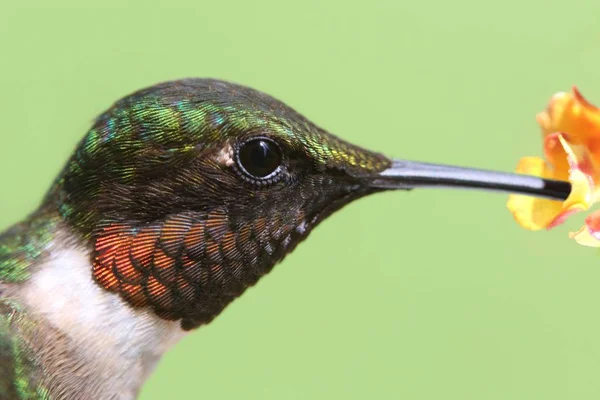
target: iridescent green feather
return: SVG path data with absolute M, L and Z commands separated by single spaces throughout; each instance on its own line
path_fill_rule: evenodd
M 36 379 L 42 375 L 42 371 L 35 361 L 27 345 L 25 332 L 31 331 L 34 323 L 28 319 L 26 314 L 19 304 L 4 297 L 0 285 L 0 399 L 11 400 L 23 400 L 27 399 L 46 400 L 50 398 L 46 390 L 37 384 Z M 59 218 L 42 213 L 33 216 L 28 220 L 14 226 L 0 236 L 0 284 L 17 284 L 27 280 L 31 274 L 34 263 L 43 258 L 50 243 Z
M 27 311 L 3 297 L 2 288 L 26 281 L 43 262 L 61 224 L 70 237 L 74 235 L 93 249 L 94 241 L 104 228 L 119 223 L 132 229 L 166 221 L 169 215 L 183 211 L 195 211 L 207 218 L 206 212 L 225 205 L 234 210 L 228 217 L 228 227 L 241 226 L 258 214 L 259 222 L 275 210 L 281 211 L 272 220 L 274 235 L 301 224 L 302 229 L 290 233 L 287 242 L 282 236 L 277 239 L 281 246 L 270 259 L 266 257 L 272 251 L 262 251 L 264 258 L 254 257 L 260 269 L 249 270 L 245 281 L 235 283 L 239 295 L 256 281 L 308 234 L 307 224 L 313 225 L 352 200 L 371 192 L 367 190 L 358 191 L 347 182 L 341 184 L 334 179 L 338 175 L 355 178 L 387 169 L 392 161 L 382 155 L 362 149 L 331 135 L 285 105 L 269 96 L 245 87 L 212 80 L 190 79 L 153 86 L 125 98 L 101 115 L 80 144 L 46 198 L 42 211 L 0 235 L 0 399 L 48 399 L 48 393 L 38 385 L 44 374 L 29 351 L 27 340 L 36 345 L 36 324 L 28 319 Z M 245 138 L 265 134 L 277 141 L 287 152 L 303 162 L 304 170 L 289 175 L 302 185 L 285 187 L 294 196 L 269 198 L 266 191 L 250 190 L 238 179 L 224 173 L 224 168 L 210 157 Z M 191 328 L 208 321 L 198 308 L 190 307 L 185 325 Z M 213 317 L 235 297 L 229 291 L 224 299 L 214 296 L 217 307 L 207 315 Z M 300 172 L 312 172 L 311 179 L 299 180 Z M 209 232 L 213 241 L 220 233 Z M 223 190 L 223 183 L 228 180 L 232 183 Z M 260 243 L 255 234 L 253 241 Z M 265 233 L 264 226 L 258 234 Z
M 17 329 L 20 333 L 32 329 L 33 322 L 28 320 L 18 303 L 3 299 L 0 303 L 0 399 L 7 400 L 51 400 L 47 390 L 38 384 L 37 380 L 44 375 L 21 335 L 15 333 Z
M 382 155 L 367 151 L 330 134 L 282 103 L 263 93 L 244 87 L 216 80 L 191 79 L 161 84 L 142 90 L 122 99 L 98 118 L 69 162 L 51 194 L 61 196 L 60 213 L 86 237 L 99 222 L 97 195 L 109 181 L 112 188 L 122 185 L 124 189 L 141 178 L 148 178 L 168 170 L 169 165 L 184 164 L 187 156 L 192 159 L 200 153 L 206 154 L 212 147 L 239 141 L 242 135 L 258 135 L 266 133 L 289 147 L 291 151 L 303 152 L 321 169 L 355 170 L 365 174 L 381 171 L 390 166 L 390 160 Z M 67 188 L 67 196 L 61 188 Z M 95 198 L 95 204 L 87 203 Z M 107 202 L 111 199 L 100 199 Z
M 56 227 L 60 219 L 59 217 L 42 213 L 34 215 L 28 220 L 14 226 L 7 231 L 0 235 L 0 283 L 17 283 L 22 282 L 28 279 L 31 273 L 30 266 L 43 255 L 51 241 Z

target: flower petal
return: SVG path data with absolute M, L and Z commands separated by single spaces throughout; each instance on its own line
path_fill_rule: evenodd
M 507 206 L 515 219 L 523 228 L 530 230 L 536 230 L 545 229 L 560 212 L 562 208 L 561 202 L 538 198 L 529 196 L 511 195 L 508 201 Z M 535 157 L 521 158 L 515 172 L 519 173 L 540 176 L 546 176 L 551 175 L 551 168 L 543 159 Z
M 600 109 L 585 99 L 575 86 L 572 93 L 558 92 L 550 100 L 546 109 L 537 115 L 537 120 L 541 128 L 544 145 L 545 160 L 538 158 L 525 158 L 520 161 L 517 172 L 535 175 L 550 179 L 569 180 L 572 186 L 572 190 L 568 198 L 563 202 L 517 196 L 510 196 L 507 206 L 518 223 L 525 228 L 531 230 L 550 229 L 562 223 L 571 214 L 588 209 L 596 202 L 600 201 Z M 582 245 L 600 247 L 600 211 L 589 216 L 584 227 L 569 236 Z
M 585 246 L 594 247 L 600 247 L 600 211 L 596 211 L 588 216 L 585 221 L 585 225 L 576 232 L 570 234 L 570 237 L 580 244 Z
M 542 128 L 544 136 L 557 132 L 564 132 L 568 134 L 570 138 L 570 142 L 577 145 L 585 143 L 590 140 L 596 141 L 600 133 L 600 110 L 585 99 L 575 86 L 572 94 L 563 92 L 555 94 L 551 99 L 546 110 L 537 115 L 538 122 Z
M 572 191 L 568 198 L 563 202 L 518 195 L 510 195 L 507 206 L 517 222 L 526 229 L 533 230 L 550 229 L 562 223 L 572 214 L 589 209 L 592 203 L 594 184 L 590 177 L 583 172 L 577 156 L 565 138 L 560 133 L 546 136 L 545 145 L 546 156 L 555 166 L 537 157 L 529 157 L 521 159 L 516 170 L 519 173 L 534 175 L 554 179 L 570 179 L 572 186 Z

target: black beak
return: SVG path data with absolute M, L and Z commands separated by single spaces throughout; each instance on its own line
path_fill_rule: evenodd
M 570 182 L 545 179 L 532 176 L 442 165 L 399 160 L 393 160 L 392 166 L 378 174 L 369 178 L 368 185 L 375 188 L 386 189 L 408 189 L 428 187 L 440 187 L 474 189 L 505 192 L 546 198 L 564 201 L 569 195 L 571 191 L 571 186 Z

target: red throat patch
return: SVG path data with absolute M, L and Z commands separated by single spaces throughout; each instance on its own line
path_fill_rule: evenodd
M 223 210 L 216 210 L 206 214 L 184 213 L 171 216 L 163 222 L 148 224 L 141 227 L 118 223 L 107 226 L 98 233 L 95 243 L 95 252 L 93 273 L 96 281 L 107 290 L 118 293 L 133 307 L 150 307 L 162 318 L 170 320 L 184 319 L 183 326 L 193 327 L 210 322 L 226 305 L 270 270 L 275 262 L 282 258 L 296 233 L 291 225 L 282 224 L 277 217 L 270 220 L 260 217 L 251 224 L 239 225 L 234 228 Z M 304 216 L 299 214 L 298 221 Z

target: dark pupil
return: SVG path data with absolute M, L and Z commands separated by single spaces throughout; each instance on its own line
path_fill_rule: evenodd
M 281 162 L 281 155 L 277 146 L 271 142 L 261 139 L 246 142 L 241 148 L 239 154 L 239 160 L 246 172 L 255 177 L 263 178 L 273 173 L 279 166 Z

